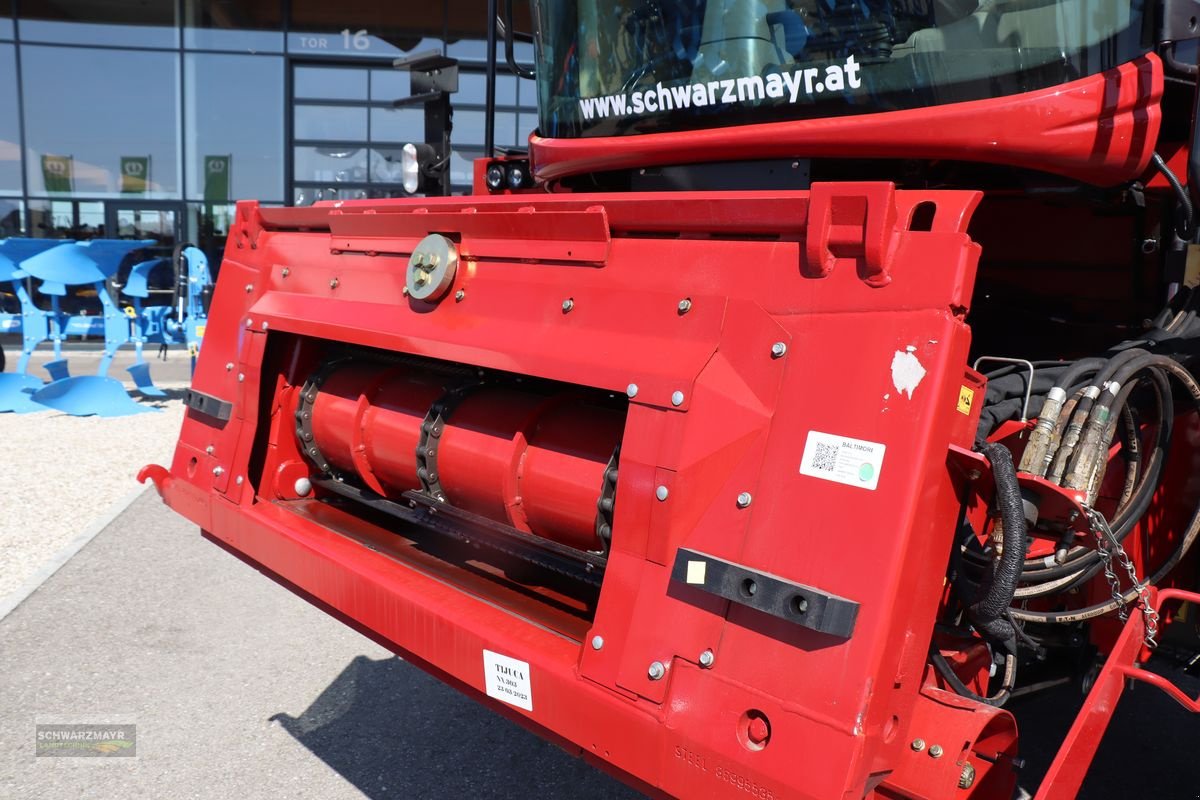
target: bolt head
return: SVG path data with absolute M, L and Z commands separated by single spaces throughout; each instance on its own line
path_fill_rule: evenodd
M 244 482 L 244 477 L 239 475 L 240 476 L 237 476 L 235 480 L 235 484 L 241 486 Z
M 692 307 L 692 301 L 688 298 L 680 300 L 677 306 L 678 313 L 682 315 L 688 313 Z
M 219 477 L 224 473 L 224 469 L 220 466 L 215 466 L 212 471 L 212 475 Z
M 245 379 L 244 373 L 238 373 L 237 380 L 239 383 L 244 382 L 244 377 Z
M 669 492 L 668 488 L 664 485 L 659 485 L 655 491 L 656 498 L 660 501 L 664 501 L 668 498 Z
M 781 341 L 773 344 L 771 348 L 771 354 L 773 358 L 781 358 L 787 353 L 787 344 Z
M 232 371 L 232 370 L 234 366 L 233 362 L 227 362 L 225 366 L 226 371 Z
M 961 770 L 958 785 L 959 789 L 970 789 L 974 782 L 976 777 L 976 771 L 974 767 L 971 763 L 967 762 L 963 766 Z
M 943 754 L 943 748 L 939 745 L 935 744 L 929 747 L 929 753 L 930 757 L 935 758 L 940 758 Z
M 214 451 L 214 445 L 210 445 L 206 447 L 206 454 L 211 455 L 212 455 Z
M 252 319 L 248 317 L 245 321 L 245 325 L 247 328 L 252 327 L 253 323 Z
M 707 649 L 701 653 L 698 660 L 701 667 L 706 668 L 711 668 L 716 660 L 713 652 L 711 649 Z
M 462 289 L 458 289 L 455 294 L 455 300 L 461 302 L 465 297 L 465 291 Z
M 253 284 L 246 284 L 245 289 L 246 292 L 249 293 L 253 291 Z
M 286 278 L 287 277 L 288 277 L 290 273 L 290 269 L 288 267 L 284 267 L 281 272 L 282 277 Z
M 337 288 L 339 284 L 339 280 L 336 278 L 332 278 L 329 283 L 330 288 Z
M 604 645 L 604 641 L 603 637 L 599 635 L 594 635 L 591 640 L 591 645 L 593 649 L 598 651 L 602 649 Z
M 677 390 L 671 394 L 671 402 L 673 406 L 677 407 L 681 405 L 684 401 L 684 395 L 682 391 Z
M 746 732 L 748 740 L 757 745 L 763 745 L 768 739 L 770 734 L 769 727 L 765 719 L 757 716 L 749 720 Z
M 916 738 L 911 742 L 910 746 L 912 750 L 916 752 L 920 752 L 924 750 L 926 746 L 926 744 L 924 740 L 920 738 Z
M 312 492 L 312 485 L 310 479 L 307 477 L 301 477 L 296 480 L 294 486 L 294 490 L 297 495 L 301 497 L 306 497 Z
M 265 331 L 268 330 L 269 326 L 269 322 L 264 320 L 261 324 L 261 330 Z
M 562 301 L 562 312 L 567 313 L 573 309 L 574 303 L 573 299 L 569 298 Z
M 637 396 L 639 388 L 636 384 L 632 383 L 627 386 L 626 393 L 629 398 L 633 398 Z
M 648 677 L 652 680 L 656 681 L 662 679 L 665 674 L 665 667 L 663 663 L 659 661 L 653 661 L 648 669 Z
M 746 508 L 752 503 L 752 495 L 748 492 L 742 492 L 737 496 L 736 503 L 739 508 Z

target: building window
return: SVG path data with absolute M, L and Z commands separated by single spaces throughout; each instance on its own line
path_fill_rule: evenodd
M 178 46 L 178 25 L 175 0 L 106 0 L 102 3 L 86 0 L 21 0 L 20 11 L 21 40 L 64 44 L 113 45 L 174 48 Z M 90 74 L 104 74 L 90 70 Z
M 281 202 L 284 196 L 283 165 L 284 64 L 282 57 L 238 55 L 186 54 L 185 59 L 185 109 L 188 199 L 224 202 L 239 199 L 256 199 Z M 230 91 L 237 86 L 254 86 L 254 92 Z
M 23 235 L 24 229 L 24 205 L 19 199 L 6 199 L 0 198 L 0 238 Z
M 12 39 L 14 33 L 12 20 L 13 12 L 12 0 L 0 0 L 0 39 Z
M 325 0 L 292 0 L 290 29 L 287 45 L 289 53 L 318 56 L 391 57 L 432 49 L 441 50 L 445 16 L 442 1 L 406 3 L 402 6 L 365 0 L 342 0 L 336 3 Z
M 21 175 L 21 154 L 19 124 L 19 118 L 17 114 L 16 55 L 14 45 L 0 45 L 0 195 L 22 193 Z
M 184 44 L 185 48 L 240 51 L 255 53 L 281 52 L 283 48 L 282 14 L 279 0 L 184 0 Z
M 178 98 L 180 57 L 172 53 L 27 46 L 22 48 L 22 73 L 27 149 L 26 173 L 31 195 L 86 195 L 94 197 L 128 197 L 132 194 L 145 199 L 174 199 L 180 196 Z M 136 170 L 139 182 L 125 178 Z M 136 162 L 142 169 L 129 167 Z

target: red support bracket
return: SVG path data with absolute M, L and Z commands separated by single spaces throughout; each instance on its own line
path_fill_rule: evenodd
M 1200 714 L 1200 699 L 1190 698 L 1163 676 L 1146 671 L 1138 666 L 1136 660 L 1143 647 L 1145 631 L 1143 613 L 1134 610 L 1126 624 L 1040 787 L 1035 800 L 1071 800 L 1077 796 L 1099 745 L 1111 720 L 1127 680 L 1136 680 L 1158 687 L 1186 709 Z M 1176 601 L 1200 604 L 1200 594 L 1171 589 L 1158 592 L 1151 588 L 1155 610 L 1160 610 L 1165 603 Z
M 805 275 L 821 279 L 831 274 L 839 260 L 854 260 L 860 278 L 870 286 L 882 287 L 891 282 L 890 267 L 898 237 L 895 185 L 887 182 L 866 182 L 862 183 L 815 183 L 811 186 L 808 216 Z

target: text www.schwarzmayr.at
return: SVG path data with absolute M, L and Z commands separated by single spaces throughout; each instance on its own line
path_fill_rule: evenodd
M 801 96 L 861 87 L 861 79 L 858 74 L 861 66 L 851 54 L 843 64 L 829 65 L 823 69 L 812 67 L 791 72 L 771 73 L 765 77 L 755 76 L 698 82 L 665 88 L 661 82 L 653 87 L 625 94 L 610 95 L 579 99 L 580 107 L 584 119 L 652 113 L 696 107 L 750 103 L 769 99 L 783 99 L 795 104 Z

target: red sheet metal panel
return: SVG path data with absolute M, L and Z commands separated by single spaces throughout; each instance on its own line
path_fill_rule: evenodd
M 932 716 L 921 673 L 935 616 L 958 500 L 947 449 L 972 444 L 958 408 L 970 332 L 964 322 L 979 252 L 964 231 L 978 193 L 898 191 L 881 184 L 841 184 L 807 192 L 609 196 L 537 199 L 470 198 L 481 210 L 462 214 L 463 198 L 421 201 L 393 248 L 347 253 L 330 230 L 361 214 L 361 233 L 391 230 L 378 220 L 415 203 L 362 203 L 298 211 L 239 206 L 195 383 L 198 390 L 234 401 L 238 411 L 227 426 L 189 414 L 170 475 L 154 474 L 166 499 L 227 546 L 391 643 L 398 651 L 481 698 L 503 696 L 488 667 L 489 652 L 521 663 L 520 701 L 486 701 L 508 716 L 613 765 L 638 785 L 685 797 L 823 798 L 911 792 L 957 780 L 962 767 L 950 758 L 906 772 L 909 732 Z M 434 570 L 414 553 L 380 553 L 311 514 L 289 486 L 301 463 L 290 418 L 299 386 L 318 364 L 327 341 L 429 358 L 627 395 L 610 554 L 595 606 L 557 613 L 545 594 L 518 601 L 507 587 L 488 594 L 482 561 L 469 571 Z M 403 294 L 406 244 L 432 231 L 459 237 L 490 215 L 488 242 L 526 234 L 525 219 L 583 220 L 578 246 L 602 241 L 589 226 L 603 217 L 610 237 L 606 257 L 588 266 L 539 254 L 464 257 L 450 292 L 439 304 L 412 301 Z M 853 629 L 833 636 L 757 610 L 670 577 L 681 547 L 858 604 Z M 912 210 L 923 201 L 938 206 L 930 231 L 908 231 Z M 214 466 L 248 478 L 242 494 L 224 496 Z M 938 711 L 978 721 L 978 708 Z M 560 230 L 540 240 L 573 248 Z M 265 351 L 241 344 L 266 339 Z

